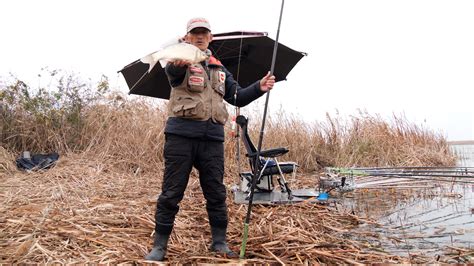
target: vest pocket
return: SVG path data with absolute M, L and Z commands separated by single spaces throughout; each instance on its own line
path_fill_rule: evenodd
M 214 115 L 214 119 L 218 122 L 224 126 L 228 118 L 228 112 L 224 103 L 222 100 L 218 102 L 217 102 Z
M 192 92 L 199 92 L 199 93 L 203 91 L 206 85 L 204 77 L 195 75 L 193 75 L 188 77 L 188 90 Z
M 193 98 L 182 98 L 180 99 L 182 100 L 175 104 L 175 105 L 172 109 L 173 114 L 177 117 L 183 117 L 195 119 L 204 119 L 205 117 L 205 112 L 203 104 L 201 101 L 192 99 Z
M 217 70 L 215 71 L 213 71 L 211 81 L 212 87 L 216 92 L 222 96 L 226 95 L 225 94 L 225 72 Z

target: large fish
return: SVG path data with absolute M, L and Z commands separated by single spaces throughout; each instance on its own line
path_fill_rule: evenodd
M 188 61 L 192 63 L 198 63 L 203 61 L 209 58 L 207 54 L 194 45 L 183 42 L 171 45 L 170 45 L 158 51 L 148 55 L 142 58 L 141 61 L 145 63 L 150 64 L 149 72 L 159 60 L 162 66 L 166 65 L 166 62 L 172 62 L 178 60 L 184 60 Z

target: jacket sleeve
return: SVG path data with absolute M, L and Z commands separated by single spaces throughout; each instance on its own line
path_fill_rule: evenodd
M 226 92 L 224 96 L 224 100 L 233 105 L 239 107 L 243 107 L 262 96 L 265 92 L 260 91 L 260 80 L 257 81 L 245 88 L 242 88 L 233 77 L 233 75 L 224 67 L 221 68 L 225 72 L 226 76 L 225 84 Z
M 167 76 L 171 86 L 174 87 L 179 86 L 183 81 L 186 73 L 187 67 L 188 66 L 184 66 L 182 67 L 176 66 L 170 63 L 168 63 L 165 68 L 165 72 Z

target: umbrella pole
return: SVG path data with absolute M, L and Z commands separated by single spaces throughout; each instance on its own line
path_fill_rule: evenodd
M 270 91 L 268 91 L 266 97 L 262 123 L 261 127 L 256 155 L 254 162 L 254 166 L 253 170 L 251 190 L 250 190 L 248 207 L 244 225 L 243 237 L 240 252 L 240 259 L 243 259 L 245 256 L 246 246 L 248 237 L 249 225 L 251 216 L 251 212 L 253 203 L 253 197 L 258 177 L 260 176 L 261 169 L 260 168 L 260 154 L 262 145 L 265 126 L 266 117 L 267 113 Z M 276 59 L 278 44 L 280 28 L 282 17 L 284 4 L 284 0 L 282 0 L 276 38 L 273 50 L 272 61 L 271 66 L 270 75 L 273 75 Z
M 241 181 L 240 172 L 241 174 L 240 155 L 240 132 L 239 127 L 236 127 L 236 129 L 231 129 L 235 132 L 236 148 L 237 163 L 238 171 L 238 175 L 236 184 L 240 186 Z M 236 78 L 238 83 L 239 81 L 240 68 L 241 58 L 242 52 L 243 32 L 242 32 L 240 40 L 239 53 L 239 57 L 237 69 L 237 74 Z M 237 102 L 236 104 L 237 98 L 237 90 L 235 90 L 234 97 L 234 106 L 236 106 L 235 111 L 235 116 L 232 122 L 233 122 L 233 126 L 236 126 L 236 120 L 237 118 L 240 114 L 240 107 L 237 107 Z

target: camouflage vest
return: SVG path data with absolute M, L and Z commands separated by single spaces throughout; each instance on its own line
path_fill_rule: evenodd
M 226 75 L 221 66 L 214 64 L 209 68 L 210 77 L 206 72 L 203 66 L 200 63 L 191 65 L 187 68 L 184 80 L 179 86 L 172 88 L 168 105 L 168 117 L 180 117 L 193 120 L 204 121 L 211 119 L 213 121 L 224 125 L 228 118 L 228 113 L 223 99 L 225 92 L 225 83 Z

